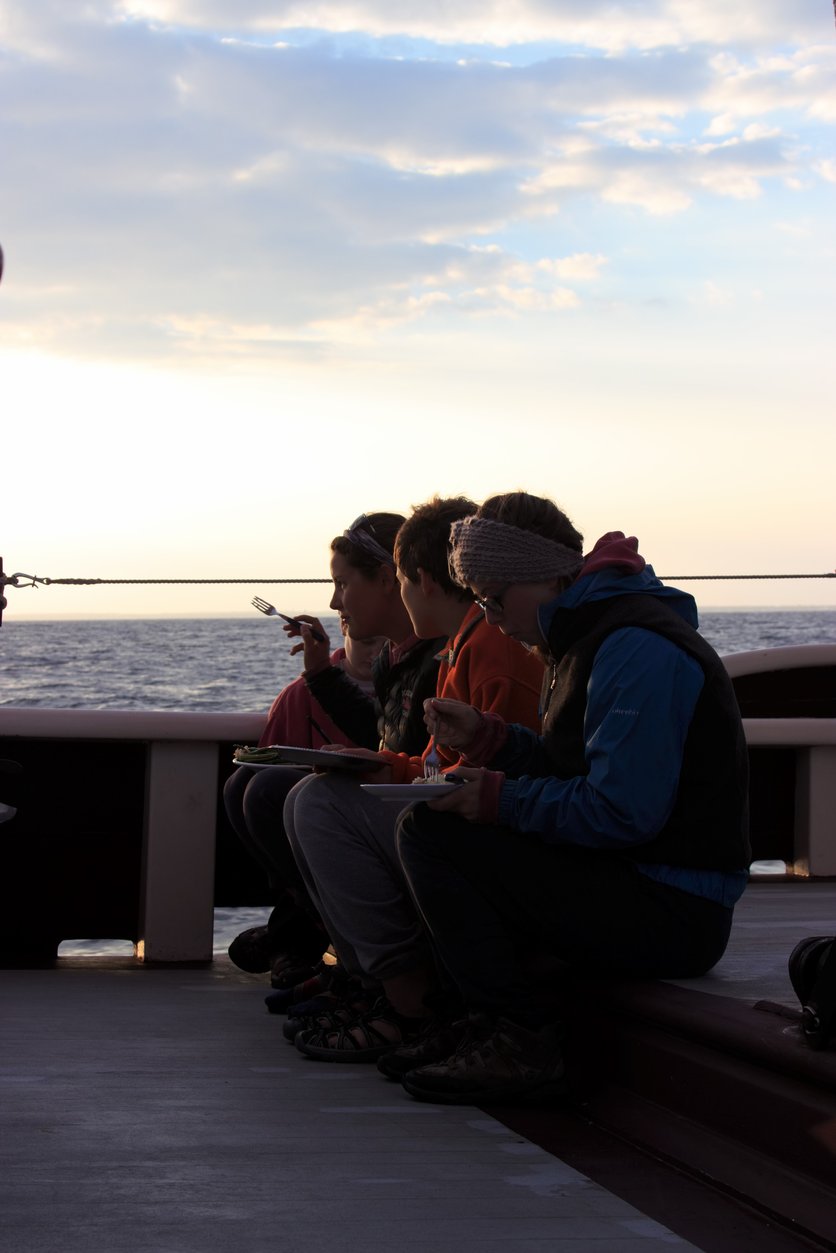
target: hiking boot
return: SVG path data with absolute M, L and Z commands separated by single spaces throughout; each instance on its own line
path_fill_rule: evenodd
M 542 1100 L 566 1095 L 567 1087 L 562 1050 L 562 1031 L 552 1024 L 532 1031 L 502 1018 L 492 1021 L 480 1014 L 470 1019 L 469 1028 L 456 1051 L 445 1060 L 425 1065 L 408 1072 L 402 1080 L 405 1090 L 416 1099 L 447 1104 L 470 1104 L 481 1105 L 524 1098 Z
M 249 973 L 264 973 L 270 970 L 275 956 L 275 944 L 272 940 L 267 925 L 262 925 L 249 928 L 240 933 L 229 945 L 228 954 L 233 963 L 239 968 Z
M 249 973 L 271 973 L 271 987 L 285 989 L 314 975 L 323 952 L 324 937 L 315 933 L 311 935 L 295 936 L 286 927 L 287 939 L 282 939 L 286 932 L 278 932 L 265 924 L 249 928 L 240 933 L 229 945 L 228 954 L 233 963 L 239 968 Z M 296 946 L 292 949 L 281 950 L 289 942 Z
M 423 1066 L 448 1059 L 459 1045 L 468 1026 L 467 1019 L 462 1019 L 455 1023 L 443 1023 L 436 1020 L 429 1020 L 414 1041 L 396 1048 L 380 1057 L 377 1063 L 378 1070 L 388 1078 L 400 1080 L 409 1072 Z

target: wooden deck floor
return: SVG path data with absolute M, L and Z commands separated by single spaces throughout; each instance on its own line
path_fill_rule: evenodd
M 408 1249 L 462 1253 L 478 1250 L 626 1253 L 671 1247 L 717 1253 L 781 1253 L 813 1246 L 597 1130 L 569 1111 L 552 1111 L 548 1149 L 481 1110 L 416 1104 L 370 1067 L 311 1063 L 283 1041 L 280 1020 L 263 1011 L 264 980 L 238 972 L 224 959 L 205 969 L 148 969 L 122 959 L 60 961 L 55 969 L 0 972 L 2 1055 L 0 1062 L 0 1250 L 4 1253 L 267 1253 L 333 1253 Z M 757 886 L 744 898 L 727 958 L 708 979 L 712 992 L 749 1002 L 763 997 L 794 1003 L 785 972 L 787 952 L 801 935 L 836 931 L 836 884 L 771 884 Z
M 836 881 L 799 881 L 751 882 L 737 905 L 731 939 L 723 959 L 709 974 L 698 980 L 680 981 L 679 986 L 730 997 L 738 1001 L 752 1003 L 761 999 L 774 1001 L 798 1009 L 798 1002 L 788 977 L 787 958 L 797 941 L 809 935 L 836 935 Z

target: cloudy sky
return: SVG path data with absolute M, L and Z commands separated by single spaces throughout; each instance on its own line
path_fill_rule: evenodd
M 3 439 L 0 544 L 5 570 L 55 578 L 253 578 L 245 587 L 10 588 L 8 614 L 237 612 L 257 591 L 292 611 L 325 607 L 325 588 L 273 587 L 257 579 L 327 577 L 328 542 L 362 511 L 408 509 L 436 492 L 484 496 L 521 487 L 557 498 L 589 540 L 615 527 L 635 534 L 660 575 L 814 572 L 836 568 L 834 280 L 836 276 L 836 29 L 830 0 L 310 0 L 0 0 L 0 237 L 6 262 L 0 297 Z M 702 604 L 836 604 L 836 581 L 689 583 Z

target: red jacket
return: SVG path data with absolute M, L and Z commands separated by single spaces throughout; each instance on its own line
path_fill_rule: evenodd
M 311 695 L 301 675 L 278 693 L 269 711 L 266 724 L 259 741 L 260 747 L 278 744 L 309 748 L 319 748 L 326 744 L 341 744 L 347 747 L 354 746 L 352 741 L 340 730 Z M 332 653 L 330 660 L 331 665 L 340 665 L 345 657 L 345 649 L 339 648 Z

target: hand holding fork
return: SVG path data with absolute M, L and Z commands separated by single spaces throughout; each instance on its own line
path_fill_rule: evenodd
M 423 774 L 425 779 L 435 782 L 443 781 L 441 774 L 441 759 L 437 749 L 435 734 L 430 739 L 430 749 L 423 761 Z
M 308 625 L 297 618 L 290 617 L 280 612 L 272 604 L 261 598 L 256 596 L 251 599 L 251 604 L 259 611 L 268 616 L 277 616 L 296 630 L 301 634 L 303 626 Z M 319 643 L 327 643 L 327 636 L 313 627 L 309 626 L 312 637 Z

